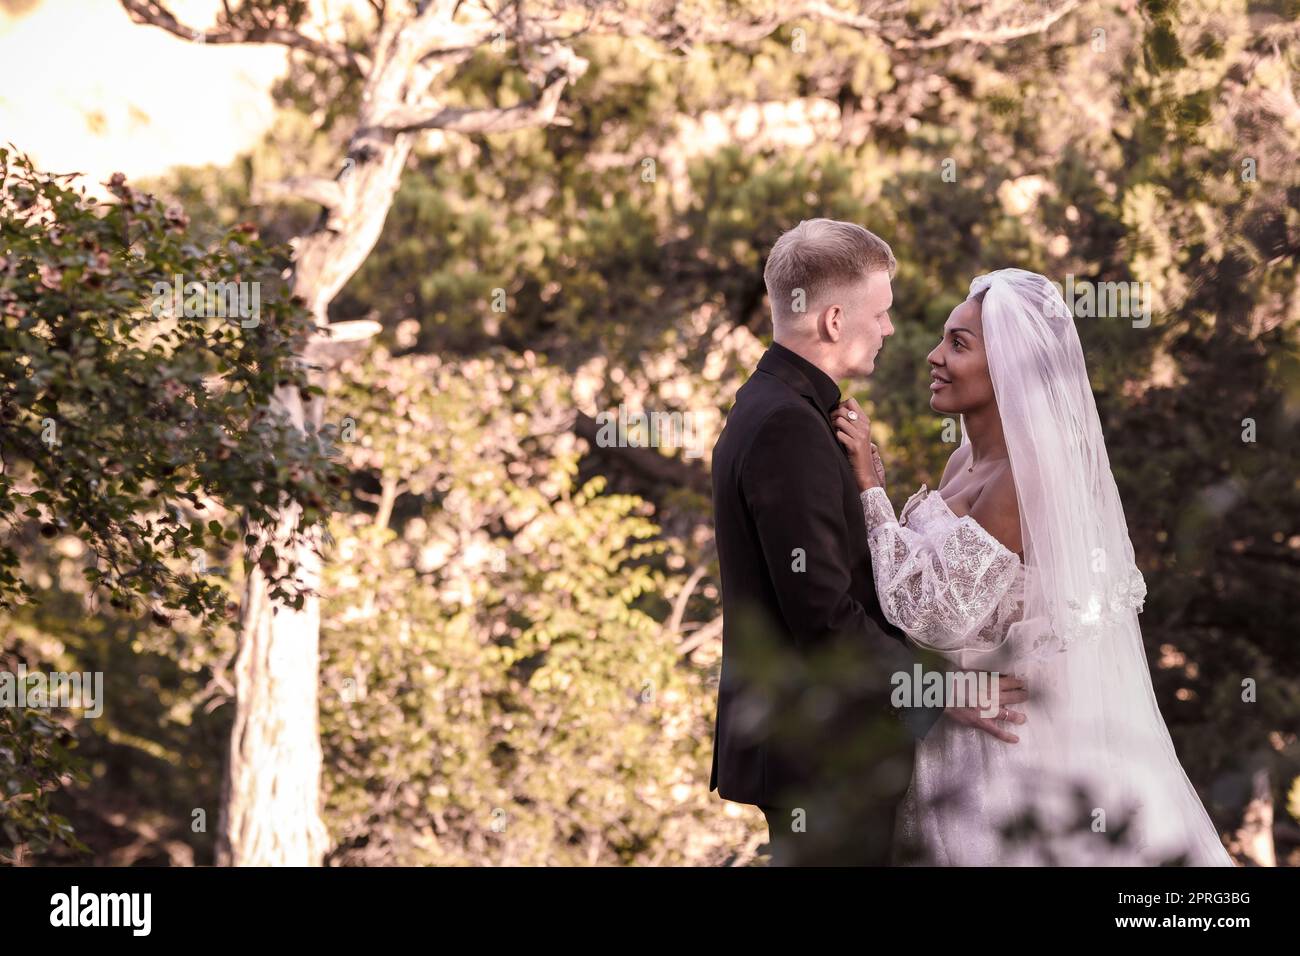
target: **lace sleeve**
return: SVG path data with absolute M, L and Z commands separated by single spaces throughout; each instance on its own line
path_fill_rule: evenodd
M 941 652 L 958 650 L 975 639 L 985 618 L 994 611 L 1018 578 L 1019 558 L 968 516 L 960 518 L 942 535 L 930 540 L 898 523 L 891 505 L 882 488 L 871 488 L 861 494 L 877 592 L 886 617 L 916 642 Z

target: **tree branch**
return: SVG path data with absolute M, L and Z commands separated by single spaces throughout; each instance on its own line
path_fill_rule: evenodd
M 240 27 L 229 25 L 223 28 L 201 31 L 183 24 L 159 0 L 120 0 L 123 7 L 134 22 L 144 25 L 152 25 L 183 39 L 210 45 L 235 44 L 274 44 L 304 51 L 323 58 L 359 77 L 365 74 L 365 65 L 360 57 L 344 47 L 310 37 L 291 29 L 280 27 Z
M 931 37 L 886 39 L 893 47 L 900 49 L 932 49 L 960 42 L 966 42 L 987 45 L 1001 43 L 1031 35 L 1045 32 L 1054 24 L 1079 6 L 1082 0 L 1064 0 L 1059 6 L 1049 10 L 1035 19 L 994 27 L 979 27 L 971 26 L 945 30 Z
M 556 118 L 555 114 L 567 77 L 545 88 L 537 100 L 509 108 L 467 109 L 432 106 L 398 107 L 385 117 L 382 127 L 398 132 L 438 129 L 468 134 L 496 133 L 546 125 L 567 125 L 567 121 Z
M 680 631 L 688 602 L 700 580 L 707 574 L 708 569 L 706 565 L 701 564 L 694 571 L 685 583 L 674 602 L 672 611 L 664 629 L 667 634 L 675 635 Z
M 378 124 L 382 128 L 398 132 L 437 129 L 469 134 L 495 133 L 547 125 L 567 125 L 566 121 L 555 116 L 564 88 L 584 73 L 588 62 L 563 47 L 547 57 L 546 66 L 551 66 L 536 100 L 510 107 L 479 109 L 446 107 L 433 102 L 400 105 L 387 112 Z
M 453 21 L 440 4 L 432 4 L 403 29 L 403 41 L 410 44 L 415 60 L 447 53 L 476 49 L 496 33 L 508 33 L 496 18 L 480 14 L 476 19 L 459 22 Z
M 764 39 L 783 26 L 802 21 L 829 23 L 873 35 L 896 49 L 932 49 L 961 42 L 980 44 L 1000 43 L 1042 32 L 1079 6 L 1082 0 L 1064 0 L 1029 20 L 1019 15 L 1020 3 L 994 4 L 992 13 L 981 9 L 979 21 L 941 31 L 931 36 L 918 36 L 908 27 L 904 11 L 899 3 L 881 2 L 865 5 L 858 11 L 841 9 L 824 0 L 783 3 L 776 11 L 731 21 L 706 20 L 701 17 L 690 20 L 668 19 L 651 22 L 627 16 L 627 11 L 615 9 L 601 12 L 593 32 L 648 37 L 672 47 L 716 43 L 746 44 Z M 1012 18 L 1008 23 L 996 23 L 1009 14 Z
M 678 646 L 678 653 L 683 656 L 688 655 L 701 646 L 720 636 L 723 630 L 723 615 L 719 615 L 709 623 L 701 627 L 690 637 L 681 642 Z
M 338 181 L 317 177 L 293 177 L 288 179 L 259 184 L 254 190 L 254 201 L 259 202 L 271 199 L 294 198 L 316 203 L 331 211 L 335 211 L 341 207 L 344 197 L 342 188 Z
M 698 493 L 707 495 L 711 493 L 711 480 L 709 474 L 701 467 L 679 459 L 667 457 L 653 448 L 633 447 L 605 448 L 596 444 L 601 425 L 593 418 L 578 410 L 575 416 L 573 427 L 574 433 L 587 441 L 594 453 L 601 452 L 630 466 L 633 471 L 641 474 L 658 484 L 687 488 Z

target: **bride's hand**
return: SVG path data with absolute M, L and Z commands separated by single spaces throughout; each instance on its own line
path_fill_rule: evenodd
M 832 424 L 836 432 L 836 436 L 847 452 L 860 490 L 864 491 L 872 487 L 885 488 L 885 472 L 878 448 L 870 439 L 871 421 L 855 399 L 849 398 L 834 409 L 831 415 Z
M 1025 679 L 1010 675 L 998 675 L 998 700 L 1001 706 L 993 718 L 985 717 L 981 706 L 965 707 L 945 707 L 944 714 L 959 724 L 976 728 L 1007 743 L 1018 743 L 1019 737 L 1004 728 L 999 724 L 1024 724 L 1027 718 L 1022 712 L 1010 709 L 1007 704 L 1022 703 L 1028 700 L 1028 692 Z

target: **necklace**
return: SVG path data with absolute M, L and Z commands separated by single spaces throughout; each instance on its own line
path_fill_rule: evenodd
M 967 469 L 968 473 L 972 472 L 976 466 L 977 462 L 973 462 Z M 1001 460 L 1000 456 L 997 460 Z

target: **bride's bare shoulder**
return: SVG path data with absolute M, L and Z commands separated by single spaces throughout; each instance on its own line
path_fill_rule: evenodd
M 1023 556 L 1023 546 L 1018 501 L 1012 471 L 1008 464 L 993 475 L 981 489 L 970 510 L 970 515 L 984 529 L 1012 552 Z
M 972 450 L 969 443 L 958 447 L 949 458 L 940 480 L 940 487 L 944 486 L 952 475 L 962 467 L 969 463 Z

